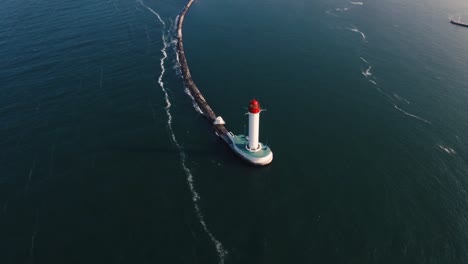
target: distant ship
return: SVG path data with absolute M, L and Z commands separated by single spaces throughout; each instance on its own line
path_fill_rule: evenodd
M 468 27 L 468 24 L 461 22 L 460 19 L 457 21 L 456 21 L 452 19 L 450 19 L 450 22 L 453 24 L 461 26 Z

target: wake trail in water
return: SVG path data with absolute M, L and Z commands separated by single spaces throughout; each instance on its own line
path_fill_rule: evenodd
M 345 8 L 335 8 L 335 11 L 342 12 L 347 11 L 350 9 L 347 7 Z
M 394 108 L 408 116 L 412 117 L 426 123 L 431 124 L 432 124 L 431 122 L 418 116 L 407 112 L 403 110 L 396 105 L 394 103 Z
M 165 109 L 168 120 L 168 127 L 173 144 L 175 145 L 179 153 L 182 168 L 187 177 L 187 182 L 192 195 L 193 206 L 197 217 L 204 230 L 214 244 L 219 258 L 219 263 L 223 264 L 226 256 L 228 252 L 224 248 L 221 242 L 212 234 L 207 225 L 198 203 L 200 197 L 195 188 L 194 183 L 194 179 L 192 173 L 186 164 L 187 157 L 182 147 L 177 140 L 172 125 L 173 118 L 170 111 L 172 105 L 170 101 L 169 95 L 163 80 L 166 72 L 165 63 L 166 59 L 168 58 L 167 49 L 173 42 L 168 39 L 165 33 L 166 27 L 166 23 L 162 19 L 160 15 L 152 9 L 144 4 L 141 0 L 138 0 L 139 3 L 146 8 L 156 16 L 163 26 L 163 32 L 162 36 L 163 44 L 163 48 L 161 49 L 162 57 L 160 60 L 161 73 L 158 78 L 158 83 L 164 95 L 166 103 Z
M 164 27 L 166 26 L 165 22 L 164 22 L 159 14 L 160 13 L 155 12 L 152 8 L 148 7 L 142 0 L 137 0 L 141 5 L 147 9 L 157 17 L 159 21 L 163 26 Z
M 332 10 L 328 10 L 326 11 L 325 12 L 325 13 L 331 16 L 338 17 L 340 17 L 338 15 L 332 12 Z
M 408 104 L 410 104 L 410 102 L 405 98 L 395 93 L 394 92 L 393 96 L 400 101 L 404 102 Z
M 385 91 L 378 87 L 376 87 L 376 90 L 382 95 L 387 98 L 388 102 L 393 105 L 395 105 L 395 102 L 393 98 Z
M 325 13 L 329 15 L 336 16 L 334 17 L 339 17 L 338 15 L 333 12 L 333 11 L 338 12 L 342 12 L 342 13 L 347 11 L 351 9 L 352 7 L 352 6 L 350 7 L 336 8 L 327 10 Z M 354 5 L 364 5 L 364 3 L 362 2 L 358 2 L 348 1 L 349 4 Z
M 444 146 L 440 144 L 436 145 L 442 150 L 448 154 L 456 154 L 456 151 L 452 148 Z
M 353 32 L 358 33 L 361 35 L 363 40 L 366 41 L 366 35 L 358 29 L 356 28 L 346 28 L 349 30 Z
M 361 74 L 368 79 L 368 81 L 375 85 L 376 86 L 378 85 L 376 81 L 372 79 L 376 79 L 371 76 L 373 75 L 371 71 L 372 70 L 372 66 L 369 61 L 362 57 L 360 57 L 360 60 L 369 66 L 367 68 L 366 70 L 361 70 Z
M 370 81 L 376 87 L 377 91 L 388 99 L 389 103 L 391 103 L 394 107 L 396 109 L 402 113 L 406 115 L 426 123 L 431 124 L 431 122 L 416 115 L 409 113 L 398 107 L 395 103 L 396 103 L 394 99 L 395 98 L 400 101 L 410 104 L 410 102 L 404 98 L 394 93 L 393 96 L 379 88 L 377 82 L 371 79 L 372 77 L 372 66 L 370 65 L 369 66 L 366 70 L 361 72 L 363 76 L 364 76 L 369 79 L 369 83 Z M 362 61 L 366 63 L 367 64 L 371 64 L 366 60 L 364 58 L 360 57 Z
M 377 82 L 373 80 L 372 79 L 372 67 L 368 61 L 362 57 L 359 58 L 365 63 L 369 65 L 367 69 L 366 70 L 361 72 L 363 76 L 365 76 L 372 84 L 376 86 L 377 91 L 388 99 L 389 103 L 391 103 L 394 107 L 396 109 L 402 113 L 406 115 L 426 123 L 431 124 L 431 122 L 425 119 L 418 116 L 405 111 L 397 106 L 395 101 L 394 98 L 395 98 L 400 101 L 410 104 L 410 102 L 406 99 L 402 97 L 395 93 L 393 93 L 393 96 L 379 88 Z
M 368 77 L 372 76 L 372 74 L 371 69 L 372 71 L 372 66 L 369 66 L 366 70 L 361 72 L 363 75 L 363 76 Z

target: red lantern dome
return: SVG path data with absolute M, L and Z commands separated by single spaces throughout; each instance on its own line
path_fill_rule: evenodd
M 255 99 L 254 99 L 250 101 L 249 110 L 250 113 L 254 114 L 259 113 L 261 109 L 260 110 L 260 105 L 258 101 Z

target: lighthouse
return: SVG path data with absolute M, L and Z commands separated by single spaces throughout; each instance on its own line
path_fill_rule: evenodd
M 254 165 L 263 166 L 267 165 L 271 163 L 273 159 L 273 154 L 269 146 L 262 144 L 259 140 L 259 125 L 260 113 L 262 110 L 258 101 L 254 99 L 250 101 L 248 112 L 248 116 L 249 122 L 248 135 L 236 135 L 228 131 L 221 136 L 228 144 L 241 158 Z
M 249 108 L 248 116 L 249 121 L 248 142 L 248 143 L 247 147 L 249 151 L 254 152 L 261 150 L 261 145 L 259 142 L 259 124 L 260 114 L 261 110 L 259 102 L 255 99 L 254 99 L 250 101 Z

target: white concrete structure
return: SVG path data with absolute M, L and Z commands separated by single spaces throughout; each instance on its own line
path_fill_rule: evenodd
M 226 124 L 222 117 L 220 116 L 218 116 L 213 122 L 214 125 L 224 125 Z

